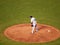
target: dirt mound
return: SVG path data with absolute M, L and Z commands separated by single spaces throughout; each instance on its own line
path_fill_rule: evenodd
M 8 38 L 13 40 L 16 41 L 24 42 L 35 43 L 42 43 L 56 40 L 57 39 L 60 37 L 60 33 L 59 30 L 51 26 L 42 24 L 38 24 L 38 28 L 39 28 L 38 32 L 35 31 L 33 35 L 31 32 L 32 30 L 30 24 L 17 24 L 19 25 L 14 25 L 10 27 L 9 27 L 4 31 L 4 35 L 8 37 Z

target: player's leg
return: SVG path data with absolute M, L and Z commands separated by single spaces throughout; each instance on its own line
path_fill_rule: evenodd
M 33 34 L 35 29 L 35 25 L 33 25 L 32 30 L 32 34 Z
M 37 24 L 36 23 L 35 28 L 37 32 L 38 30 Z

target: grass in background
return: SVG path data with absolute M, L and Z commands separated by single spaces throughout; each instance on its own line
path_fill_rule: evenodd
M 31 44 L 19 42 L 17 42 L 10 40 L 9 39 L 5 37 L 3 33 L 6 28 L 13 25 L 23 23 L 30 23 L 29 15 L 30 16 L 31 15 L 35 17 L 36 17 L 36 18 L 38 22 L 39 23 L 51 25 L 59 29 L 60 29 L 60 20 L 59 22 L 60 16 L 60 0 L 0 0 L 0 45 L 60 45 L 60 41 L 59 43 L 60 40 L 60 39 L 59 39 L 55 41 L 50 42 L 41 44 L 42 43 L 35 44 Z

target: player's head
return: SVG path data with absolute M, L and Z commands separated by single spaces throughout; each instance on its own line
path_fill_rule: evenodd
M 31 19 L 33 16 L 30 16 Z

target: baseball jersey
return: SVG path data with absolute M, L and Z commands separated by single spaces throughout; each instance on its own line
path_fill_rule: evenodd
M 31 19 L 31 23 L 36 24 L 36 20 L 33 16 Z

